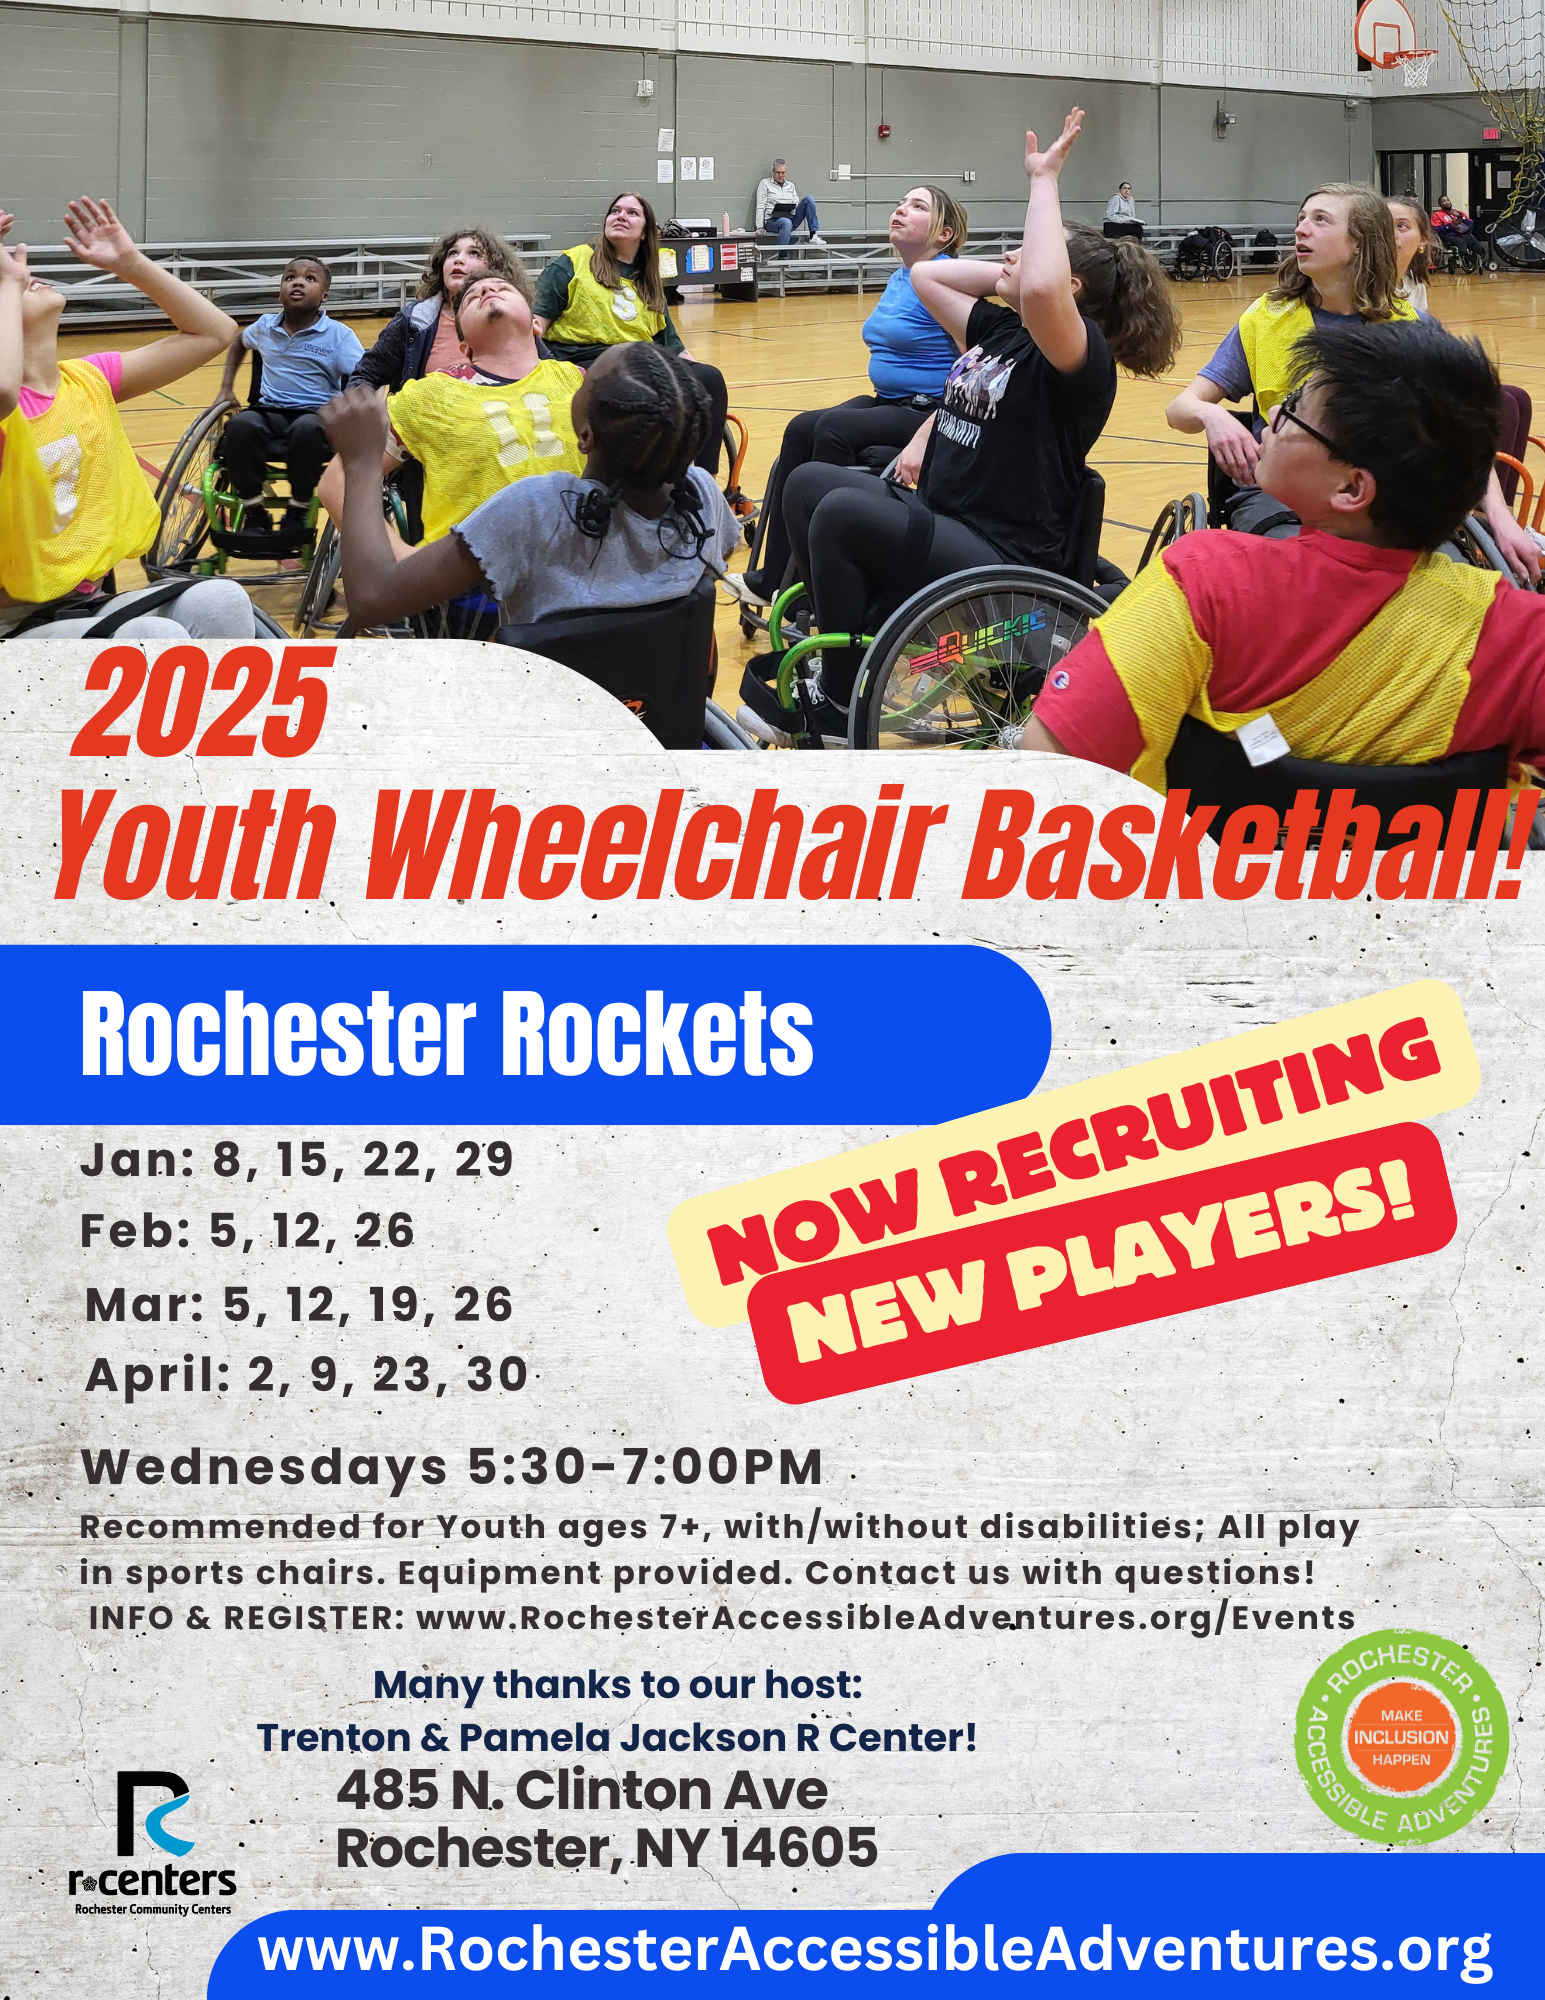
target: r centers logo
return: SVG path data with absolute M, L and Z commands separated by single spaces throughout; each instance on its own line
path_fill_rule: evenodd
M 1469 1652 L 1434 1635 L 1410 1630 L 1383 1630 L 1346 1644 L 1317 1669 L 1299 1705 L 1294 1736 L 1298 1767 L 1315 1801 L 1331 1820 L 1364 1839 L 1386 1845 L 1425 1844 L 1448 1837 L 1465 1826 L 1490 1802 L 1506 1764 L 1508 1752 L 1507 1714 L 1494 1682 Z

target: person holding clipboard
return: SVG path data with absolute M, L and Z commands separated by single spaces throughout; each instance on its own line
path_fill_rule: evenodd
M 781 246 L 787 247 L 795 230 L 802 225 L 807 227 L 809 244 L 825 248 L 825 241 L 819 234 L 819 222 L 814 203 L 809 196 L 802 197 L 787 176 L 786 161 L 778 159 L 773 162 L 771 174 L 759 181 L 756 198 L 756 229 L 759 234 L 770 233 L 777 237 Z

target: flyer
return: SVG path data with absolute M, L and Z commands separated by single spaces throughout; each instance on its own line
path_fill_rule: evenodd
M 3 1152 L 8 1994 L 145 1996 L 579 1985 L 964 1982 L 1147 1991 L 1267 1983 L 1538 1992 L 1540 1411 L 1537 1381 L 1539 869 L 1493 799 L 1469 802 L 1482 836 L 1376 852 L 1354 817 L 1317 848 L 1277 843 L 1071 758 L 762 757 L 665 752 L 618 702 L 541 659 L 458 642 L 175 648 L 6 646 Z

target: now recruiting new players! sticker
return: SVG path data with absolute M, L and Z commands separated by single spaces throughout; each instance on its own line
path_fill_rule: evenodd
M 1298 1707 L 1295 1734 L 1297 1764 L 1314 1800 L 1333 1821 L 1367 1840 L 1389 1845 L 1426 1844 L 1448 1837 L 1468 1824 L 1490 1802 L 1508 1760 L 1506 1708 L 1492 1679 L 1468 1651 L 1431 1634 L 1391 1628 L 1351 1641 L 1318 1667 Z

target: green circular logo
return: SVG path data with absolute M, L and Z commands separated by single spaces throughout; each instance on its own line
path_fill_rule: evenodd
M 1348 1643 L 1318 1667 L 1296 1711 L 1295 1746 L 1299 1770 L 1315 1802 L 1335 1823 L 1363 1839 L 1387 1845 L 1425 1844 L 1448 1837 L 1469 1823 L 1491 1800 L 1509 1756 L 1506 1710 L 1494 1682 L 1469 1652 L 1432 1634 L 1409 1630 L 1384 1630 Z

